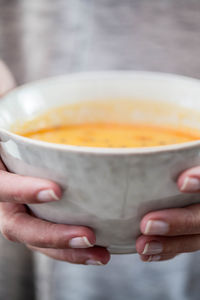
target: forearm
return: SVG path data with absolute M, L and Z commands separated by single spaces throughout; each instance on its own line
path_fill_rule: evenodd
M 5 93 L 15 87 L 16 85 L 14 78 L 9 70 L 5 64 L 0 60 L 0 96 L 4 95 Z

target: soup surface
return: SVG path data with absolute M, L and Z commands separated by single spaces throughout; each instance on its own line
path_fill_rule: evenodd
M 52 143 L 82 146 L 97 147 L 120 148 L 129 147 L 127 148 L 159 146 L 182 143 L 196 140 L 200 140 L 200 134 L 194 133 L 190 131 L 183 130 L 150 125 L 136 124 L 105 123 L 84 123 L 82 124 L 75 124 L 41 130 L 24 134 L 23 136 L 34 139 Z

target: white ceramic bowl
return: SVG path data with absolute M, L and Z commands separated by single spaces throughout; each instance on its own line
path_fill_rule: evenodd
M 0 125 L 1 155 L 3 161 L 9 170 L 15 173 L 51 179 L 61 185 L 64 191 L 63 199 L 58 203 L 30 205 L 31 210 L 40 217 L 54 222 L 89 226 L 95 230 L 97 238 L 97 244 L 108 247 L 112 253 L 128 253 L 135 252 L 135 240 L 139 233 L 139 223 L 143 215 L 149 211 L 172 207 L 179 207 L 198 202 L 199 195 L 183 195 L 178 191 L 175 181 L 179 173 L 185 169 L 200 164 L 200 141 L 168 146 L 146 148 L 120 149 L 93 148 L 59 145 L 42 142 L 22 137 L 11 132 L 11 128 L 16 121 L 27 121 L 51 108 L 81 101 L 128 99 L 132 101 L 141 99 L 147 103 L 151 100 L 159 101 L 162 107 L 164 102 L 175 103 L 189 109 L 194 108 L 200 115 L 200 81 L 175 75 L 144 72 L 98 72 L 70 75 L 48 79 L 24 85 L 10 92 L 0 103 Z M 200 124 L 198 116 L 194 117 L 190 114 L 190 116 L 182 120 L 184 126 L 191 125 L 195 128 L 200 129 Z M 177 114 L 172 111 L 165 118 L 173 124 Z

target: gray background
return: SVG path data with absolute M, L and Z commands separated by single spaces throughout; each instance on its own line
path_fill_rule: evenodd
M 0 0 L 0 57 L 5 60 L 13 72 L 19 84 L 44 77 L 76 71 L 112 69 L 130 69 L 169 72 L 182 74 L 200 78 L 200 0 L 194 0 L 25 0 Z M 79 266 L 74 266 L 64 263 L 51 260 L 38 254 L 33 256 L 21 245 L 12 243 L 0 238 L 0 300 L 8 299 L 15 300 L 78 300 L 122 300 L 126 299 L 149 300 L 178 300 L 199 300 L 200 254 L 182 255 L 169 262 L 150 264 L 145 264 L 140 261 L 137 255 L 119 256 L 114 256 L 110 264 L 102 268 Z
M 125 0 L 121 1 L 115 0 L 36 0 L 32 1 L 22 0 L 0 0 L 0 55 L 8 64 L 16 76 L 18 83 L 37 79 L 43 77 L 81 70 L 112 69 L 140 69 L 178 73 L 191 76 L 200 77 L 200 61 L 199 57 L 200 47 L 200 0 Z

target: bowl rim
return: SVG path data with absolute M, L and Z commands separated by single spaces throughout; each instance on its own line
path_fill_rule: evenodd
M 36 140 L 21 136 L 3 128 L 0 128 L 0 132 L 12 138 L 17 141 L 27 143 L 27 144 L 37 146 L 54 150 L 71 152 L 78 153 L 82 153 L 114 155 L 149 154 L 165 152 L 172 152 L 180 150 L 184 150 L 200 146 L 200 140 L 182 143 L 163 146 L 144 147 L 130 148 L 115 148 L 97 147 L 93 147 L 70 145 L 59 144 L 47 142 Z M 97 71 L 77 72 L 65 74 L 57 76 L 53 76 L 30 82 L 26 83 L 22 85 L 18 86 L 10 91 L 5 95 L 1 98 L 1 102 L 4 101 L 12 95 L 21 90 L 28 87 L 33 87 L 36 85 L 50 84 L 54 81 L 67 80 L 80 80 L 88 79 L 88 76 L 92 76 L 95 80 L 95 77 L 102 76 L 111 78 L 111 76 L 118 77 L 123 75 L 128 76 L 146 76 L 157 77 L 157 79 L 162 80 L 170 79 L 171 80 L 180 80 L 193 83 L 196 83 L 200 85 L 200 79 L 195 78 L 177 74 L 173 73 L 155 72 L 150 71 L 136 70 L 108 70 L 103 71 Z

